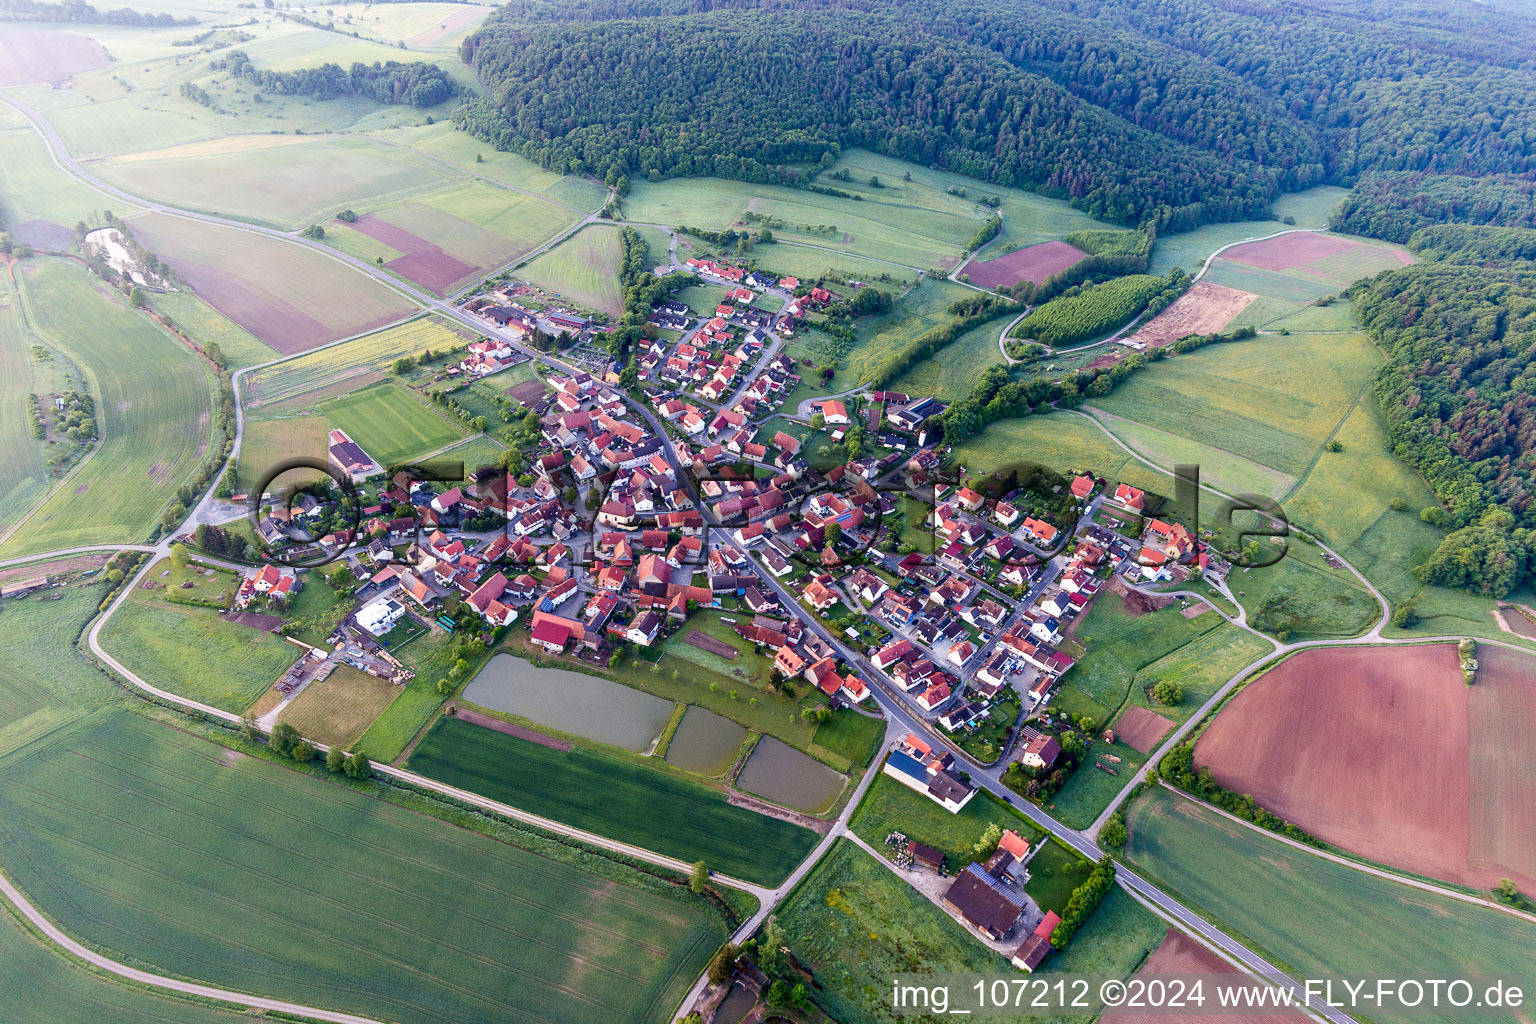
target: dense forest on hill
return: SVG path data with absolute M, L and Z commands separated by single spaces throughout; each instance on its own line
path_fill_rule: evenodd
M 1481 259 L 1490 246 L 1515 251 L 1536 246 L 1536 230 L 1437 228 L 1447 258 L 1387 273 L 1357 285 L 1349 292 L 1367 329 L 1390 357 L 1376 381 L 1397 456 L 1422 471 L 1445 506 L 1425 510 L 1424 518 L 1452 530 L 1419 574 L 1428 582 L 1462 587 L 1501 597 L 1536 572 L 1536 407 L 1536 264 L 1520 261 L 1499 267 L 1459 261 L 1466 257 Z
M 1520 14 L 1466 2 L 1315 0 L 1283 6 L 1180 0 L 513 0 L 464 43 L 464 54 L 494 97 L 462 109 L 460 125 L 553 168 L 660 177 L 701 173 L 798 185 L 849 145 L 1057 196 L 1110 221 L 1181 231 L 1201 222 L 1253 216 L 1274 194 L 1327 180 L 1349 184 L 1362 172 L 1536 175 L 1536 28 Z
M 1476 177 L 1405 172 L 1366 176 L 1360 180 L 1331 217 L 1330 226 L 1333 230 L 1403 243 L 1421 228 L 1436 224 L 1453 223 L 1515 227 L 1536 227 L 1536 181 L 1507 174 Z

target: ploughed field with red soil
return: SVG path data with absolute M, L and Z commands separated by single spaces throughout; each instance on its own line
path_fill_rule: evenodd
M 449 254 L 440 247 L 372 214 L 358 217 L 351 227 L 405 254 L 386 263 L 387 268 L 414 282 L 441 294 L 445 294 L 458 282 L 477 273 L 477 268 L 461 261 Z
M 1027 280 L 1037 285 L 1053 275 L 1072 266 L 1088 255 L 1063 241 L 1051 241 L 1026 247 L 988 261 L 971 261 L 962 269 L 971 283 L 989 289 L 1011 285 Z
M 1191 334 L 1212 334 L 1221 330 L 1257 296 L 1253 294 L 1206 281 L 1201 281 L 1194 284 L 1187 292 L 1127 339 L 1154 348 L 1172 343 Z
M 1251 795 L 1265 808 L 1332 845 L 1392 867 L 1476 888 L 1490 888 L 1510 876 L 1524 892 L 1536 889 L 1536 735 L 1536 656 L 1483 645 L 1479 650 L 1480 667 L 1474 687 L 1464 686 L 1454 644 L 1316 649 L 1299 652 L 1248 685 L 1223 709 L 1197 742 L 1194 760 L 1227 789 Z
M 1221 257 L 1262 269 L 1281 270 L 1301 267 L 1313 261 L 1358 247 L 1362 243 L 1345 238 L 1309 232 L 1294 232 L 1267 239 L 1240 244 L 1224 251 Z
M 1235 967 L 1201 944 L 1170 927 L 1163 940 L 1137 971 L 1135 977 L 1144 980 L 1196 975 L 1232 975 L 1232 980 L 1223 984 L 1258 987 L 1260 983 L 1241 974 Z M 1265 1012 L 1218 1014 L 1205 1014 L 1192 1018 L 1204 1024 L 1288 1024 L 1310 1020 L 1298 1011 L 1271 1011 Z M 1179 1019 L 1178 1014 L 1152 1013 L 1111 1009 L 1100 1018 L 1100 1024 L 1168 1024 Z M 1204 987 L 1205 1007 L 1216 1005 L 1216 997 L 1208 982 Z
M 78 72 L 108 66 L 108 59 L 101 46 L 87 36 L 72 32 L 56 31 L 22 30 L 8 28 L 0 32 L 0 86 L 62 82 Z
M 1150 752 L 1175 725 L 1173 721 L 1149 709 L 1136 705 L 1131 705 L 1122 714 L 1113 727 L 1117 739 L 1144 754 Z

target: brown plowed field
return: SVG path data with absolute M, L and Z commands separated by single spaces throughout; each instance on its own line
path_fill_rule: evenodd
M 1526 892 L 1536 890 L 1536 850 L 1529 838 L 1536 829 L 1536 759 L 1531 758 L 1531 723 L 1536 720 L 1536 657 L 1483 645 L 1477 684 L 1469 690 L 1462 681 L 1453 644 L 1414 647 L 1318 649 L 1297 654 L 1250 684 L 1221 712 L 1197 743 L 1194 759 L 1228 789 L 1252 795 L 1263 807 L 1338 847 L 1396 868 L 1473 887 L 1490 888 L 1502 877 L 1513 877 Z
M 1038 285 L 1052 275 L 1070 267 L 1088 255 L 1063 241 L 1051 241 L 1023 248 L 994 259 L 982 262 L 972 261 L 963 268 L 971 283 L 988 289 L 1011 285 L 1026 280 Z
M 1362 243 L 1344 238 L 1310 232 L 1296 232 L 1269 239 L 1241 244 L 1225 251 L 1221 257 L 1265 270 L 1282 270 L 1302 267 L 1315 260 L 1359 247 Z
M 0 86 L 40 83 L 54 83 L 66 80 L 77 72 L 108 66 L 107 56 L 99 45 L 87 36 L 71 32 L 8 29 L 0 33 Z
M 1113 727 L 1117 738 L 1122 742 L 1143 753 L 1149 753 L 1175 725 L 1173 721 L 1146 708 L 1132 704 L 1121 716 Z
M 1199 281 L 1182 296 L 1126 340 L 1143 343 L 1150 348 L 1164 346 L 1191 334 L 1211 334 L 1221 330 L 1257 296 L 1253 294 L 1206 281 Z
M 1234 975 L 1233 983 L 1257 986 L 1258 982 L 1241 976 L 1236 968 L 1199 943 L 1177 931 L 1169 929 L 1163 941 L 1135 974 L 1143 979 L 1181 975 Z M 1205 1024 L 1284 1024 L 1307 1021 L 1307 1017 L 1297 1010 L 1224 1014 L 1203 1014 L 1193 1018 Z M 1100 1024 L 1167 1024 L 1178 1019 L 1177 1014 L 1110 1010 L 1100 1018 Z M 1204 993 L 1208 1006 L 1215 1004 L 1215 996 L 1207 983 Z
M 476 273 L 477 268 L 455 258 L 439 247 L 406 230 L 373 215 L 365 215 L 357 218 L 352 226 L 363 233 L 405 254 L 384 265 L 410 280 L 441 294 L 446 294 L 454 284 Z

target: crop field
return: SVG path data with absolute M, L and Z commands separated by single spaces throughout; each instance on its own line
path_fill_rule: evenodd
M 48 601 L 38 595 L 22 600 L 7 600 L 0 614 L 0 763 L 13 752 L 76 719 L 117 699 L 119 692 L 106 677 L 73 651 L 74 639 L 95 612 L 105 589 L 97 584 L 74 585 L 47 592 Z M 38 573 L 50 571 L 48 564 L 37 564 Z
M 1512 977 L 1529 991 L 1536 978 L 1536 926 L 1508 915 L 1418 890 L 1286 846 L 1273 837 L 1223 817 L 1209 807 L 1159 789 L 1137 799 L 1128 816 L 1130 839 L 1125 848 L 1126 859 L 1138 870 L 1239 937 L 1275 958 L 1279 966 L 1310 976 L 1405 977 Z M 1372 1008 L 1371 1018 L 1394 1024 L 1423 1018 Z M 1441 1013 L 1436 1019 L 1471 1022 L 1487 1017 Z
M 242 712 L 259 698 L 302 653 L 300 649 L 271 634 L 223 620 L 215 609 L 173 604 L 165 600 L 162 591 L 147 591 L 138 586 L 106 623 L 99 636 L 104 649 L 154 685 L 234 713 Z
M 517 276 L 584 307 L 605 312 L 616 317 L 622 312 L 623 300 L 617 277 L 621 256 L 619 228 L 594 224 L 517 270 Z M 661 250 L 661 259 L 665 259 L 665 250 Z
M 379 379 L 394 361 L 403 356 L 420 356 L 427 348 L 436 352 L 462 348 L 470 339 L 465 330 L 440 317 L 429 316 L 381 330 L 331 347 L 298 356 L 248 374 L 242 378 L 242 394 L 249 408 L 258 408 L 346 382 Z
M 254 488 L 262 482 L 266 474 L 281 462 L 298 457 L 326 459 L 328 427 L 326 420 L 312 412 L 278 417 L 254 417 L 246 420 L 238 462 L 239 486 L 244 489 Z M 283 482 L 290 482 L 290 477 L 285 474 Z
M 86 35 L 69 32 L 9 28 L 0 40 L 0 86 L 12 86 L 21 84 L 62 82 L 78 72 L 106 66 L 108 59 L 100 45 Z
M 1160 466 L 1194 465 L 1199 467 L 1202 482 L 1230 494 L 1257 494 L 1278 499 L 1294 487 L 1297 479 L 1272 467 L 1260 464 L 1228 450 L 1134 420 L 1111 414 L 1093 405 L 1085 405 L 1082 410 L 1100 423 L 1113 435 L 1145 458 Z
M 393 45 L 402 40 L 410 47 L 426 46 L 445 47 L 486 16 L 487 9 L 479 6 L 448 3 L 409 2 L 388 5 L 348 4 L 332 8 L 335 17 L 363 34 Z
M 280 354 L 292 354 L 391 323 L 415 311 L 414 303 L 363 274 L 306 247 L 254 233 L 158 214 L 143 214 L 129 220 L 133 232 L 145 246 L 160 254 L 204 300 Z
M 1130 336 L 1129 341 L 1142 343 L 1151 348 L 1164 346 L 1191 334 L 1212 334 L 1220 331 L 1258 297 L 1203 280 L 1196 283 L 1181 297 Z
M 428 406 L 392 383 L 382 382 L 322 403 L 315 409 L 328 427 L 342 429 L 382 466 L 386 467 L 436 450 L 465 436 L 465 432 L 435 409 Z
M 909 268 L 882 263 L 845 253 L 837 253 L 787 240 L 776 240 L 772 246 L 759 246 L 753 253 L 760 267 L 780 276 L 793 276 L 803 281 L 812 281 L 823 278 L 838 284 L 849 280 L 888 283 L 893 286 L 903 286 L 916 278 L 916 271 Z M 685 259 L 681 240 L 678 249 L 680 260 Z
M 928 359 L 916 364 L 902 376 L 888 386 L 893 390 L 910 394 L 931 394 L 946 401 L 956 401 L 967 397 L 976 381 L 987 367 L 1003 363 L 1004 359 L 998 345 L 998 337 L 1007 325 L 1008 320 L 998 320 L 980 326 L 962 335 Z
M 886 866 L 848 840 L 838 840 L 777 912 L 792 953 L 813 971 L 820 986 L 811 996 L 834 1020 L 863 1022 L 934 1021 L 952 1018 L 896 1012 L 890 1003 L 890 980 L 900 973 L 937 974 L 953 973 L 1016 974 L 1008 964 Z M 1118 889 L 1109 894 L 1065 951 L 1053 954 L 1036 973 L 1037 978 L 1088 972 L 1126 977 L 1158 943 L 1164 930 L 1159 920 Z M 1037 1014 L 992 1016 L 1011 1024 L 1064 1024 L 1091 1021 L 1091 1016 Z
M 1131 377 L 1107 397 L 1093 400 L 1095 408 L 1206 445 L 1219 438 L 1220 450 L 1295 478 L 1306 472 L 1331 432 L 1341 423 L 1369 383 L 1381 357 L 1362 334 L 1354 333 L 1274 336 L 1214 346 L 1182 355 Z
M 1347 190 L 1334 186 L 1320 186 L 1301 192 L 1282 195 L 1272 204 L 1273 220 L 1205 224 L 1190 232 L 1160 236 L 1153 249 L 1149 273 L 1165 274 L 1177 265 L 1194 275 L 1210 254 L 1225 245 L 1294 228 L 1326 229 L 1330 210 L 1347 194 Z M 1296 220 L 1293 225 L 1283 223 L 1280 218 L 1288 216 Z
M 729 804 L 722 793 L 664 770 L 581 746 L 563 752 L 454 718 L 441 718 L 416 747 L 407 766 L 421 774 L 570 825 L 688 861 L 704 859 L 712 869 L 770 886 L 783 878 L 816 844 L 815 832 Z
M 97 448 L 15 531 L 0 550 L 13 555 L 96 542 L 144 538 L 176 496 L 177 489 L 193 473 L 211 438 L 211 376 L 191 353 L 80 268 L 51 260 L 26 264 L 18 273 L 27 319 L 49 345 L 68 355 L 89 378 L 101 438 Z
M 265 761 L 239 754 L 127 712 L 106 712 L 0 772 L 0 831 L 13 851 L 6 869 L 68 932 L 100 948 L 130 954 L 143 965 L 238 989 L 404 1022 L 486 1019 L 645 1021 L 671 1010 L 722 937 L 723 927 L 700 905 L 611 862 L 594 874 Z
M 46 493 L 52 480 L 39 443 L 32 434 L 30 393 L 39 390 L 32 382 L 33 374 L 30 350 L 34 337 L 24 328 L 18 297 L 7 278 L 0 278 L 0 376 L 9 384 L 0 391 L 0 535 Z
M 401 687 L 346 665 L 340 665 L 325 679 L 310 684 L 279 714 L 279 720 L 293 725 L 304 737 L 349 750 L 360 736 L 402 691 Z M 322 586 L 315 580 L 310 587 Z
M 965 265 L 964 274 L 970 283 L 989 289 L 1007 287 L 1026 280 L 1038 285 L 1053 275 L 1069 268 L 1085 257 L 1086 253 L 1060 240 L 1040 243 L 983 261 L 972 260 Z
M 1483 646 L 1477 686 L 1468 689 L 1462 682 L 1452 645 L 1405 648 L 1315 650 L 1297 654 L 1246 686 L 1208 726 L 1196 746 L 1196 761 L 1228 788 L 1253 795 L 1262 806 L 1336 846 L 1391 866 L 1473 887 L 1490 888 L 1502 877 L 1513 877 L 1526 892 L 1536 886 L 1536 860 L 1527 844 L 1514 840 L 1532 813 L 1528 798 L 1536 784 L 1529 767 L 1529 747 L 1518 725 L 1533 708 L 1529 683 L 1536 666 L 1530 655 Z
M 577 221 L 575 212 L 541 198 L 494 187 L 482 182 L 473 182 L 396 205 L 373 210 L 353 227 L 404 255 L 384 263 L 399 274 L 443 294 L 473 278 L 512 262 Z
M 217 344 L 228 367 L 234 369 L 259 364 L 278 358 L 278 353 L 216 310 L 190 290 L 150 293 L 149 307 L 163 318 L 167 318 L 180 330 L 206 349 L 209 344 Z
M 873 847 L 894 856 L 894 847 L 884 847 L 885 837 L 892 831 L 899 831 L 913 840 L 933 847 L 944 853 L 949 872 L 956 872 L 975 859 L 972 849 L 990 823 L 1011 830 L 1035 843 L 1045 834 L 1029 820 L 988 793 L 978 793 L 959 813 L 951 815 L 944 808 L 882 773 L 873 780 L 849 821 L 849 829 Z
M 1156 978 L 1169 979 L 1181 975 L 1229 975 L 1234 988 L 1241 984 L 1259 989 L 1259 983 L 1245 978 L 1238 969 L 1203 945 L 1171 927 L 1156 950 L 1144 963 L 1136 976 L 1150 983 Z M 1266 1010 L 1252 1013 L 1226 1013 L 1210 1018 L 1210 1024 L 1300 1024 L 1312 1019 L 1300 1011 L 1282 1012 Z M 1161 1015 L 1139 1013 L 1133 1010 L 1115 1009 L 1105 1013 L 1098 1024 L 1158 1024 Z
M 1213 261 L 1205 280 L 1274 299 L 1303 304 L 1340 291 L 1355 280 L 1413 263 L 1413 257 L 1399 246 L 1319 233 L 1292 233 L 1260 241 L 1246 242 L 1229 249 Z
M 171 205 L 293 230 L 329 218 L 343 208 L 380 202 L 443 187 L 456 177 L 442 165 L 408 149 L 385 145 L 363 137 L 347 136 L 317 139 L 301 136 L 238 136 L 213 143 L 196 143 L 117 157 L 94 165 L 97 174 L 131 193 Z
M 380 134 L 382 138 L 403 144 L 456 164 L 492 183 L 532 192 L 538 192 L 587 212 L 596 211 L 605 203 L 606 191 L 601 183 L 589 178 L 559 174 L 544 169 L 517 154 L 499 151 L 463 132 L 458 131 L 446 120 L 433 125 L 406 127 Z

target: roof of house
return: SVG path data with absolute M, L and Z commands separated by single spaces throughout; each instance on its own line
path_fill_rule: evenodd
M 945 893 L 944 900 L 956 909 L 967 921 L 988 932 L 1000 935 L 1010 930 L 1022 914 L 1027 897 L 1020 891 L 1008 886 L 991 876 L 979 865 L 972 863 L 956 877 L 955 881 Z

